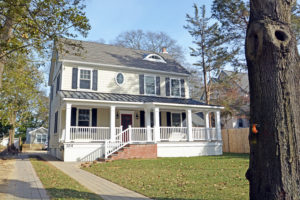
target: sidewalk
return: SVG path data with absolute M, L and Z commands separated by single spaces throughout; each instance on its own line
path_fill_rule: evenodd
M 104 179 L 83 170 L 79 169 L 79 163 L 74 163 L 58 161 L 50 155 L 46 154 L 38 154 L 43 158 L 66 174 L 74 179 L 91 191 L 101 196 L 105 200 L 138 200 L 142 199 L 144 200 L 149 198 L 120 186 Z
M 42 184 L 36 174 L 29 160 L 27 155 L 20 155 L 16 156 L 16 160 L 11 174 L 5 183 L 0 185 L 0 198 L 3 199 L 50 199 L 47 194 L 45 189 L 44 189 Z

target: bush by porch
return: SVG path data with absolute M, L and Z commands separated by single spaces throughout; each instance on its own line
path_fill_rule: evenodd
M 245 178 L 245 173 L 248 166 L 249 158 L 249 154 L 226 154 L 222 156 L 190 157 L 192 158 L 164 158 L 145 160 L 138 159 L 130 160 L 120 160 L 108 163 L 97 164 L 93 164 L 89 167 L 83 169 L 130 189 L 154 199 L 229 199 L 248 199 L 248 182 Z

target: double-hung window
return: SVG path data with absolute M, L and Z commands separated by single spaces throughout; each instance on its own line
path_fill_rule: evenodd
M 78 114 L 78 126 L 89 126 L 90 124 L 90 110 L 88 109 L 79 109 Z
M 80 89 L 91 89 L 91 70 L 87 70 L 81 69 L 80 70 L 79 85 Z
M 178 96 L 182 95 L 180 93 L 180 87 L 181 89 L 180 84 L 180 80 L 178 79 L 171 79 L 171 96 Z
M 145 94 L 151 95 L 155 95 L 156 88 L 155 87 L 155 76 L 145 76 Z
M 41 134 L 37 134 L 36 138 L 37 136 L 37 143 L 42 143 L 42 135 Z
M 182 122 L 181 117 L 181 113 L 172 113 L 172 126 L 179 127 L 181 127 L 181 120 Z

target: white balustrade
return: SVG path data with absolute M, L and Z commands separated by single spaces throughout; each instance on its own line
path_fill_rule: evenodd
M 160 140 L 163 141 L 186 141 L 187 139 L 187 127 L 160 127 Z
M 127 129 L 116 135 L 115 140 L 105 140 L 105 158 L 107 158 L 112 154 L 125 146 L 130 143 L 130 133 L 129 129 Z
M 107 139 L 110 139 L 110 128 L 108 127 L 71 127 L 70 130 L 70 141 L 103 141 Z
M 193 127 L 192 130 L 193 139 L 196 140 L 203 140 L 205 141 L 207 139 L 206 134 L 206 128 L 202 127 Z
M 154 128 L 148 128 L 150 129 L 144 128 L 132 128 L 130 129 L 131 131 L 131 142 L 145 142 L 149 141 L 148 139 L 151 138 L 151 141 L 149 142 L 153 141 L 153 138 Z M 148 134 L 147 130 L 149 131 L 150 137 L 148 138 Z

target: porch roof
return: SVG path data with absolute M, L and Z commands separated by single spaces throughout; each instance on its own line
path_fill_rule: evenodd
M 60 91 L 59 91 L 63 99 L 64 98 L 70 99 L 95 100 L 104 101 L 113 102 L 111 101 L 121 102 L 152 103 L 173 104 L 187 105 L 200 106 L 210 106 L 222 108 L 221 106 L 209 105 L 208 105 L 204 103 L 190 98 L 188 99 L 184 98 L 162 97 L 155 96 L 137 95 L 122 94 L 110 93 L 89 92 L 79 91 L 70 91 L 62 90 Z

